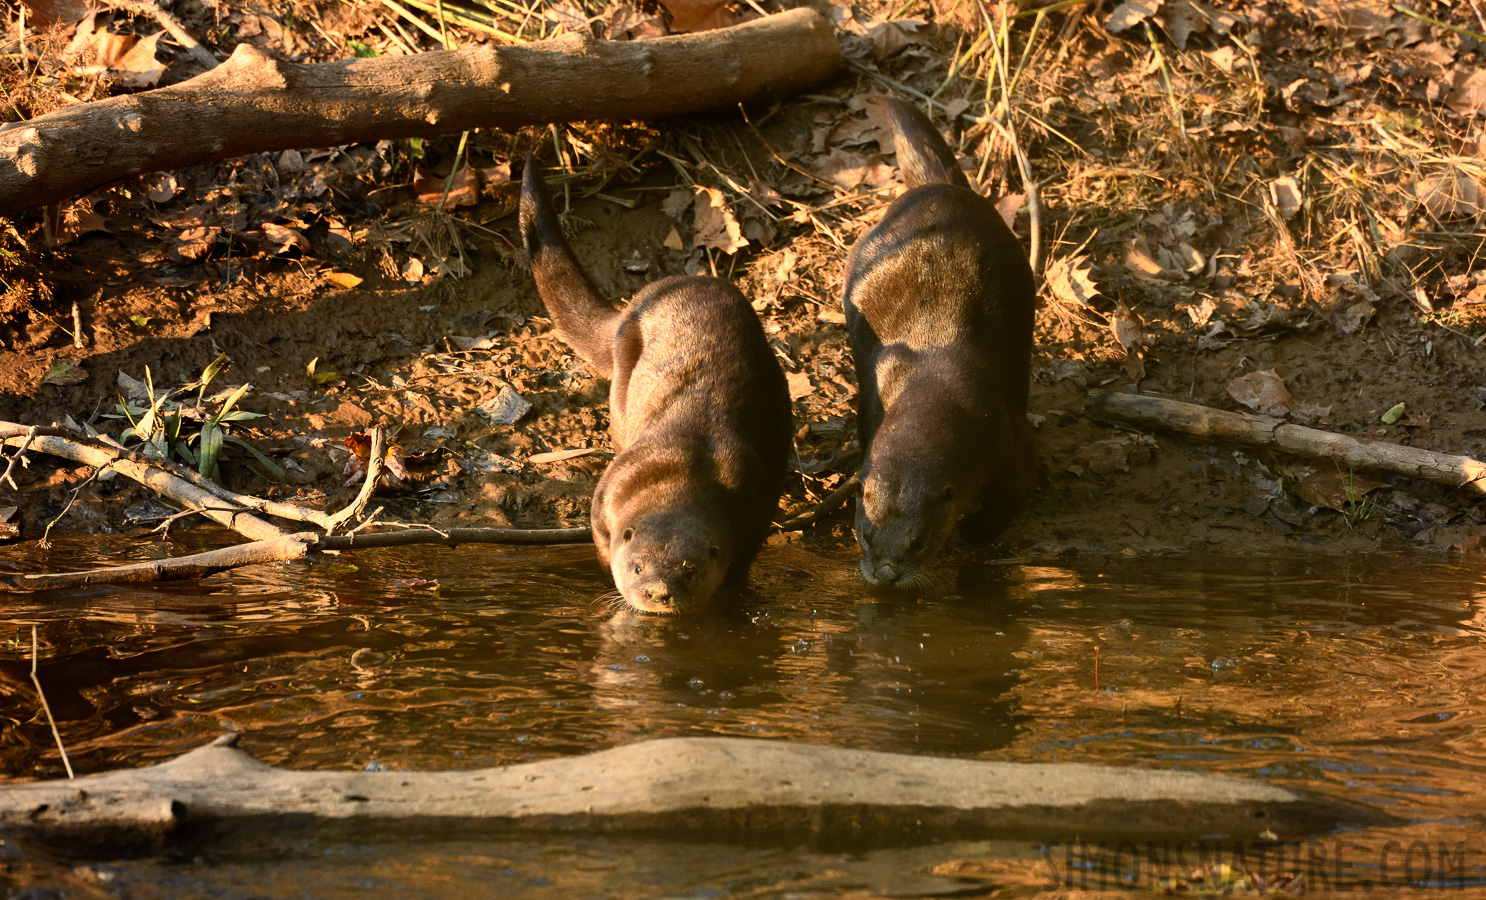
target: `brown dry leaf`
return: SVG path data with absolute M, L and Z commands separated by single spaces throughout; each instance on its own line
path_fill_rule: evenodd
M 494 166 L 477 169 L 478 178 L 482 191 L 488 196 L 495 196 L 498 189 L 511 183 L 511 172 L 509 162 L 503 162 Z
M 1164 281 L 1165 270 L 1154 259 L 1149 244 L 1143 236 L 1135 236 L 1127 247 L 1124 264 L 1129 271 L 1139 279 L 1156 282 Z
M 677 228 L 672 227 L 663 241 L 662 246 L 668 249 L 676 251 L 684 250 L 684 244 Z
M 1116 33 L 1127 30 L 1147 20 L 1157 13 L 1162 8 L 1162 0 L 1127 0 L 1115 8 L 1105 23 L 1105 28 L 1112 33 Z
M 1127 438 L 1112 438 L 1091 443 L 1081 448 L 1075 456 L 1076 461 L 1083 463 L 1089 470 L 1097 474 L 1111 474 L 1117 471 L 1129 471 L 1129 458 L 1131 447 Z
M 1486 210 L 1486 190 L 1478 181 L 1463 170 L 1455 168 L 1448 172 L 1423 179 L 1415 187 L 1415 193 L 1420 202 L 1435 219 L 1459 219 L 1480 217 Z
M 111 67 L 117 71 L 119 83 L 126 87 L 142 89 L 153 87 L 158 83 L 166 68 L 166 64 L 158 61 L 155 56 L 158 42 L 167 33 L 162 31 L 138 40 Z
M 569 3 L 560 3 L 547 8 L 544 13 L 545 18 L 548 23 L 558 26 L 568 31 L 584 35 L 591 35 L 589 28 L 589 19 L 581 10 Z
M 52 361 L 42 378 L 40 383 L 59 385 L 74 385 L 87 381 L 91 375 L 75 360 L 64 358 L 59 358 Z
M 1230 396 L 1239 403 L 1264 415 L 1284 416 L 1293 410 L 1293 398 L 1284 383 L 1274 369 L 1255 372 L 1230 380 L 1225 387 Z
M 137 36 L 130 34 L 121 34 L 105 31 L 96 31 L 91 34 L 90 42 L 98 64 L 110 68 L 115 67 L 139 40 Z
M 1142 323 L 1128 307 L 1121 303 L 1109 317 L 1109 325 L 1116 340 L 1127 353 L 1133 353 L 1147 343 Z
M 222 231 L 221 227 L 211 226 L 194 226 L 183 230 L 176 239 L 176 244 L 170 248 L 169 254 L 180 260 L 195 260 L 206 254 L 215 244 Z
M 72 24 L 80 21 L 96 10 L 95 6 L 85 0 L 21 0 L 21 4 L 26 10 L 27 24 L 36 29 L 46 29 L 58 24 Z
M 1027 198 L 1025 193 L 1018 192 L 1005 194 L 995 205 L 998 212 L 1009 229 L 1013 228 L 1017 214 L 1025 205 Z
M 1288 220 L 1294 217 L 1302 207 L 1304 202 L 1304 195 L 1298 183 L 1293 177 L 1283 176 L 1270 182 L 1269 186 L 1271 198 L 1277 211 L 1283 219 Z
M 325 277 L 329 281 L 344 289 L 353 289 L 362 283 L 363 279 L 353 274 L 341 272 L 328 272 Z
M 419 202 L 429 206 L 438 206 L 443 201 L 443 210 L 448 211 L 460 206 L 472 206 L 477 204 L 479 195 L 477 178 L 474 169 L 467 163 L 450 178 L 422 175 L 421 171 L 415 177 L 413 186 Z M 444 199 L 446 184 L 448 188 L 447 199 Z
M 302 253 L 306 253 L 311 249 L 308 239 L 298 231 L 283 225 L 271 222 L 264 222 L 261 227 L 264 234 L 268 241 L 268 246 L 276 255 L 285 253 L 292 249 L 298 249 Z
M 671 32 L 676 33 L 695 32 L 723 28 L 734 24 L 735 18 L 728 10 L 726 0 L 662 0 L 662 4 L 672 15 Z
M 1192 34 L 1206 32 L 1209 27 L 1209 15 L 1206 9 L 1190 0 L 1169 0 L 1155 17 L 1157 21 L 1179 50 L 1185 51 L 1188 40 Z
M 872 55 L 875 59 L 884 60 L 911 46 L 923 43 L 928 39 L 929 34 L 924 21 L 913 19 L 895 19 L 872 25 L 868 30 L 867 36 L 872 43 Z
M 343 469 L 343 475 L 347 478 L 343 486 L 348 487 L 364 480 L 370 459 L 371 439 L 369 435 L 363 432 L 356 432 L 345 438 L 343 443 L 351 452 Z M 384 453 L 383 462 L 386 467 L 380 480 L 383 485 L 394 486 L 408 478 L 407 462 L 419 458 L 423 454 L 409 454 L 397 445 L 388 443 Z
M 1369 492 L 1378 488 L 1387 487 L 1386 483 L 1376 481 L 1351 473 L 1333 472 L 1314 473 L 1292 484 L 1291 489 L 1300 499 L 1313 506 L 1345 511 L 1349 504 L 1357 503 Z
M 1045 275 L 1047 285 L 1057 299 L 1069 305 L 1084 307 L 1090 306 L 1099 293 L 1098 287 L 1091 277 L 1091 265 L 1087 255 L 1082 254 L 1074 257 L 1060 257 L 1049 262 Z
M 616 40 L 627 36 L 637 39 L 643 39 L 663 36 L 667 33 L 663 18 L 659 16 L 643 13 L 633 7 L 616 4 L 607 8 L 599 17 L 602 24 L 604 40 Z
M 1451 81 L 1451 89 L 1445 100 L 1446 104 L 1460 114 L 1471 115 L 1486 110 L 1486 68 L 1478 68 L 1456 70 Z
M 850 191 L 865 183 L 873 187 L 896 183 L 891 168 L 882 162 L 882 155 L 875 153 L 867 154 L 855 153 L 836 147 L 828 154 L 816 160 L 814 168 L 823 178 L 832 181 Z
M 180 188 L 173 174 L 163 173 L 156 176 L 148 182 L 147 197 L 153 202 L 160 204 L 167 203 L 179 193 Z
M 731 255 L 749 243 L 747 238 L 743 236 L 740 224 L 729 207 L 721 191 L 713 188 L 700 188 L 693 205 L 696 246 L 714 248 Z
M 808 374 L 801 372 L 786 373 L 789 395 L 792 401 L 804 398 L 815 391 Z

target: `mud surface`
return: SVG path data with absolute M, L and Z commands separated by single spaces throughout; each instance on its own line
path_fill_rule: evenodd
M 336 507 L 348 500 L 345 438 L 383 422 L 412 459 L 410 478 L 378 498 L 384 517 L 424 522 L 532 526 L 586 523 L 589 495 L 609 458 L 606 389 L 555 335 L 519 256 L 509 189 L 491 190 L 453 216 L 411 209 L 410 172 L 378 164 L 387 147 L 257 156 L 173 174 L 179 192 L 162 204 L 109 189 L 86 201 L 105 221 L 34 255 L 51 295 L 13 309 L 0 337 L 0 418 L 30 424 L 85 423 L 117 435 L 128 422 L 105 418 L 147 366 L 157 388 L 189 384 L 221 353 L 232 366 L 207 392 L 250 382 L 237 407 L 264 415 L 231 429 L 286 470 L 284 485 L 263 480 L 244 451 L 224 448 L 221 477 L 244 492 Z M 1232 380 L 1272 369 L 1289 389 L 1291 417 L 1347 434 L 1479 457 L 1486 432 L 1486 364 L 1476 330 L 1425 314 L 1419 297 L 1461 297 L 1478 278 L 1479 223 L 1456 216 L 1448 239 L 1422 240 L 1446 228 L 1415 201 L 1395 199 L 1394 221 L 1413 229 L 1362 261 L 1306 253 L 1312 225 L 1288 219 L 1279 237 L 1261 199 L 1173 181 L 1098 195 L 1095 168 L 1114 184 L 1144 159 L 1165 177 L 1189 163 L 1196 179 L 1252 152 L 1262 185 L 1310 158 L 1321 124 L 1296 146 L 1294 103 L 1272 91 L 1257 103 L 1254 147 L 1197 136 L 1182 148 L 1134 135 L 1138 120 L 1058 119 L 1079 153 L 1050 135 L 1028 138 L 1036 174 L 1045 179 L 1038 226 L 1045 260 L 1091 266 L 1100 295 L 1082 310 L 1057 291 L 1068 271 L 1051 268 L 1036 337 L 1032 400 L 1042 466 L 1035 500 L 989 553 L 994 556 L 1194 550 L 1345 552 L 1373 549 L 1475 550 L 1483 514 L 1472 496 L 1443 487 L 1111 426 L 1084 414 L 1089 389 L 1139 390 L 1236 410 Z M 817 94 L 778 107 L 629 129 L 614 140 L 633 165 L 579 167 L 562 187 L 577 253 L 605 293 L 621 299 L 652 278 L 691 270 L 733 277 L 754 302 L 792 379 L 798 460 L 780 516 L 806 509 L 855 469 L 854 380 L 839 300 L 845 247 L 881 213 L 896 186 L 890 144 L 864 126 L 858 97 L 883 85 L 863 74 L 846 74 Z M 113 532 L 159 514 L 147 489 L 33 455 L 10 493 L 28 538 L 46 527 Z M 1029 93 L 1092 88 L 1069 67 L 1104 66 L 1111 85 L 1155 85 L 1145 38 L 1114 37 L 1090 17 L 1072 23 L 1068 55 L 1038 36 L 1034 58 L 1049 60 Z M 868 65 L 930 91 L 944 79 L 967 35 L 948 17 L 912 32 L 906 49 L 868 53 Z M 240 234 L 196 255 L 173 221 L 208 222 L 255 185 L 275 203 L 249 206 Z M 1257 63 L 1287 73 L 1305 47 L 1276 48 L 1279 4 L 1238 4 Z M 1020 187 L 1007 150 L 975 128 L 958 135 L 959 148 L 990 194 Z M 546 131 L 472 141 L 474 164 L 513 166 L 534 146 L 554 165 Z M 703 234 L 709 191 L 732 210 L 733 244 Z M 1378 59 L 1411 42 L 1387 22 L 1357 52 Z M 1480 45 L 1443 29 L 1424 35 L 1449 50 L 1456 65 L 1479 57 Z M 1408 109 L 1426 102 L 1371 75 L 1376 105 Z M 305 242 L 281 253 L 264 246 L 265 222 L 296 228 Z M 424 164 L 451 171 L 453 142 L 430 142 Z M 1166 247 L 1199 248 L 1200 268 L 1176 270 Z M 500 424 L 505 391 L 532 404 L 513 424 Z M 1163 109 L 1161 95 L 1134 94 L 1108 109 Z M 849 517 L 839 513 L 813 534 L 849 540 Z M 319 172 L 334 190 L 316 195 L 289 190 Z M 462 251 L 426 238 L 448 221 Z M 1479 136 L 1468 118 L 1437 123 L 1452 134 Z M 543 463 L 530 457 L 566 449 L 592 453 Z M 564 132 L 571 163 L 585 146 L 575 132 Z M 1326 41 L 1317 19 L 1295 41 Z M 1014 221 L 1025 242 L 1033 223 L 1024 206 Z M 1202 60 L 1167 49 L 1174 70 Z M 1131 344 L 1116 333 L 1133 321 L 1141 336 Z M 1321 93 L 1333 111 L 1352 101 Z M 83 327 L 74 343 L 73 303 Z

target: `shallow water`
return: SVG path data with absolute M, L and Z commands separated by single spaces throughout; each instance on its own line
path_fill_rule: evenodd
M 595 599 L 609 588 L 589 548 L 402 548 L 240 571 L 203 583 L 6 596 L 0 623 L 0 770 L 7 780 L 62 776 L 60 761 L 29 681 L 30 625 L 39 625 L 42 683 L 78 773 L 166 760 L 231 729 L 258 759 L 292 768 L 474 768 L 585 753 L 650 737 L 734 734 L 914 753 L 1011 760 L 1088 762 L 1241 774 L 1387 808 L 1406 825 L 1320 836 L 1292 861 L 1262 863 L 1280 874 L 1307 870 L 1319 851 L 1333 882 L 1340 847 L 1345 885 L 1380 882 L 1465 888 L 1486 884 L 1482 814 L 1486 809 L 1486 577 L 1436 558 L 1154 558 L 946 564 L 944 596 L 918 602 L 871 597 L 858 582 L 850 549 L 792 544 L 765 549 L 750 594 L 708 616 L 675 621 L 614 614 Z M 961 890 L 1026 892 L 1113 877 L 1130 862 L 1075 845 L 945 845 L 830 854 L 806 848 L 748 848 L 607 839 L 479 841 L 398 835 L 395 840 L 321 844 L 300 835 L 292 846 L 191 860 L 137 860 L 71 868 L 7 852 L 35 884 L 113 896 L 293 896 L 308 877 L 322 896 L 592 896 L 917 896 Z M 0 570 L 65 570 L 162 554 L 161 546 L 88 540 L 0 550 Z M 193 532 L 169 549 L 188 553 L 208 537 Z

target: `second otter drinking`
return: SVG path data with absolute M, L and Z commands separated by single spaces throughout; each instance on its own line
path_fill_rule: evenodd
M 991 202 L 974 192 L 934 125 L 912 105 L 893 98 L 876 97 L 895 136 L 898 162 L 908 189 L 850 251 L 843 302 L 859 384 L 858 427 L 864 453 L 856 525 L 864 578 L 873 585 L 915 588 L 927 583 L 923 567 L 937 555 L 957 521 L 967 538 L 986 542 L 1001 532 L 1034 490 L 1036 462 L 1031 430 L 1026 417 L 1035 296 L 1033 274 L 1020 245 Z
M 669 277 L 647 285 L 620 311 L 606 302 L 581 270 L 564 237 L 543 180 L 528 157 L 520 206 L 520 228 L 541 296 L 562 338 L 603 377 L 610 379 L 610 432 L 617 455 L 601 478 L 592 502 L 591 519 L 599 559 L 610 569 L 625 603 L 641 612 L 672 613 L 700 606 L 724 583 L 741 584 L 767 533 L 783 487 L 791 441 L 790 404 L 784 375 L 750 304 L 734 286 L 713 277 Z

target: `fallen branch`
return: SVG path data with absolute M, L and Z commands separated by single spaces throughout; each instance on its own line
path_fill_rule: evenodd
M 1291 423 L 1273 417 L 1224 411 L 1205 406 L 1151 396 L 1094 390 L 1089 396 L 1087 409 L 1098 416 L 1144 427 L 1159 428 L 1216 442 L 1267 447 L 1296 456 L 1333 461 L 1352 469 L 1378 471 L 1441 484 L 1479 494 L 1486 494 L 1486 461 L 1375 440 L 1361 439 Z
M 28 591 L 202 578 L 223 571 L 255 565 L 299 560 L 316 551 L 337 551 L 423 544 L 453 546 L 469 543 L 528 544 L 584 543 L 593 539 L 588 527 L 550 529 L 470 528 L 433 529 L 329 535 L 301 532 L 183 556 L 76 572 L 8 575 L 0 574 L 0 590 Z
M 860 474 L 854 474 L 829 494 L 813 508 L 776 526 L 783 532 L 800 531 L 814 524 L 824 517 L 846 504 L 860 486 Z
M 31 448 L 52 455 L 86 464 L 100 470 L 111 469 L 144 485 L 204 516 L 253 540 L 265 540 L 282 536 L 282 530 L 239 507 L 226 505 L 211 493 L 168 471 L 154 460 L 141 459 L 139 455 L 101 444 L 78 441 L 75 434 L 64 437 L 54 434 L 60 429 L 38 429 L 33 437 L 29 428 L 11 423 L 0 423 L 0 446 L 24 442 L 29 435 Z
M 337 822 L 420 823 L 424 827 L 550 831 L 649 831 L 694 836 L 700 832 L 779 836 L 887 837 L 893 840 L 998 835 L 1024 837 L 1193 837 L 1220 831 L 1235 840 L 1255 839 L 1263 831 L 1302 835 L 1324 833 L 1340 822 L 1381 824 L 1395 821 L 1387 813 L 1249 779 L 1201 773 L 1093 765 L 1021 763 L 936 758 L 738 738 L 671 738 L 637 743 L 583 756 L 486 769 L 436 772 L 301 771 L 269 767 L 231 746 L 233 735 L 163 764 L 60 781 L 0 786 L 0 828 L 65 842 L 69 850 L 100 849 L 99 843 L 169 843 L 172 837 L 209 834 L 208 823 L 226 823 L 273 832 L 298 820 L 322 835 Z
M 833 76 L 841 64 L 840 48 L 830 26 L 819 13 L 804 7 L 725 29 L 639 41 L 603 42 L 575 35 L 518 46 L 494 46 L 318 64 L 296 64 L 274 59 L 250 44 L 240 44 L 228 60 L 200 76 L 174 86 L 74 106 L 0 128 L 0 214 L 68 199 L 119 179 L 258 152 L 452 133 L 479 127 L 509 128 L 591 119 L 628 120 L 662 117 L 781 97 L 818 85 Z
M 16 443 L 13 439 L 19 435 L 34 433 L 59 439 L 94 452 L 89 458 L 102 459 L 97 454 L 131 460 L 142 467 L 158 469 L 212 496 L 246 510 L 252 510 L 283 519 L 313 524 L 328 531 L 332 529 L 330 514 L 292 504 L 244 495 L 225 488 L 195 471 L 164 458 L 148 456 L 138 451 L 123 447 L 110 439 L 95 437 L 64 428 L 27 426 L 0 420 L 0 446 Z M 52 454 L 92 465 L 88 460 L 64 454 Z M 161 494 L 176 499 L 173 495 L 162 489 Z

